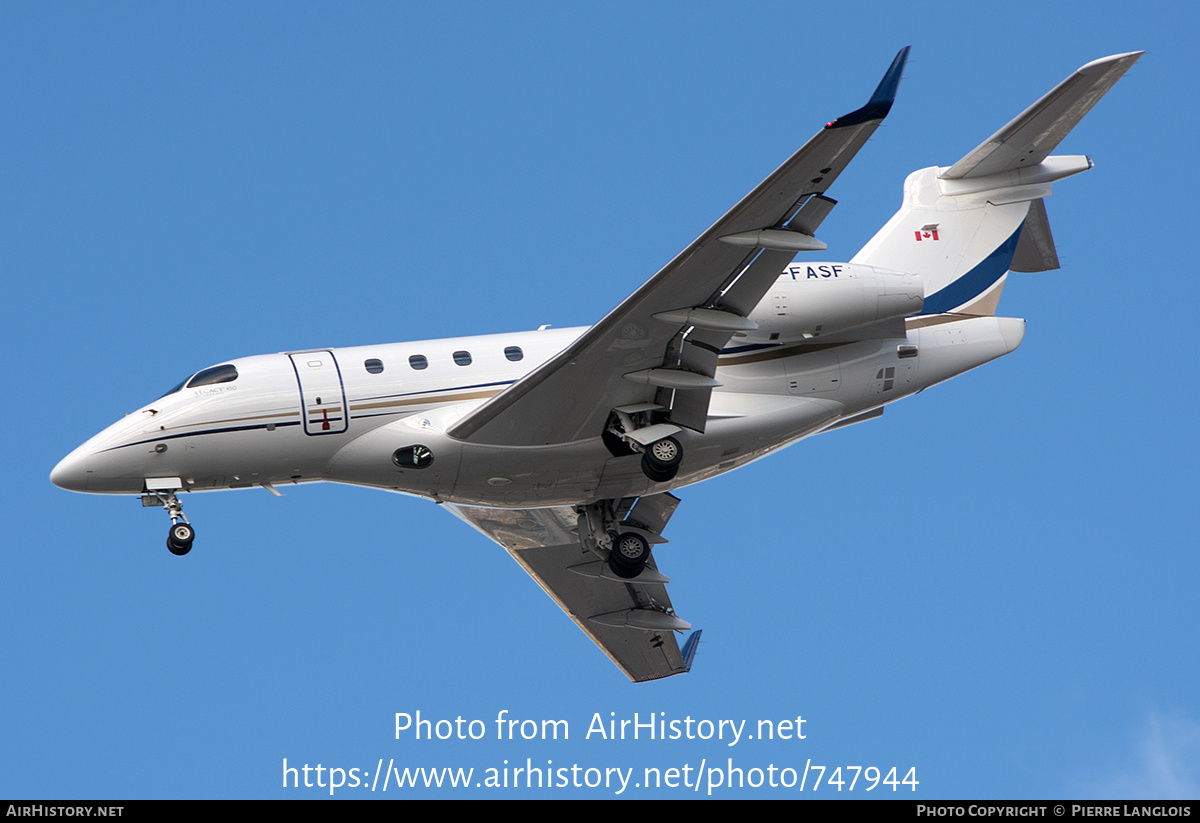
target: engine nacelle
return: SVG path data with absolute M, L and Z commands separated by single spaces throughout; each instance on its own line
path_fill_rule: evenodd
M 916 314 L 922 309 L 924 296 L 923 282 L 919 275 L 891 271 L 870 266 L 845 263 L 792 263 L 750 315 L 750 319 L 759 325 L 757 329 L 736 337 L 734 345 L 788 341 L 810 340 L 869 325 L 891 318 L 902 318 Z

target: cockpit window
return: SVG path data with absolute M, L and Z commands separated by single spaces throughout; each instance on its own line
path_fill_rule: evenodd
M 186 384 L 188 388 L 223 383 L 233 382 L 239 377 L 236 367 L 231 364 L 226 364 L 203 370 L 191 378 Z
M 189 378 L 185 378 L 181 381 L 172 388 L 162 395 L 161 397 L 165 397 L 175 393 L 181 390 L 188 381 Z

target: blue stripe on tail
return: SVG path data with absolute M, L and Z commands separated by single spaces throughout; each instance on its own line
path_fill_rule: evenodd
M 937 314 L 950 311 L 976 298 L 996 283 L 1008 270 L 1014 256 L 1024 222 L 1020 227 L 1001 245 L 977 265 L 939 291 L 925 298 L 922 315 Z

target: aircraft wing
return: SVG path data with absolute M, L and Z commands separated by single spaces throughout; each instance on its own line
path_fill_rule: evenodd
M 673 632 L 689 630 L 691 625 L 675 616 L 665 586 L 668 579 L 659 573 L 652 556 L 644 572 L 633 580 L 623 580 L 612 575 L 605 562 L 581 548 L 576 532 L 576 514 L 569 506 L 535 509 L 495 509 L 443 504 L 447 509 L 505 548 L 541 587 L 631 680 L 637 682 L 663 678 L 689 671 L 700 633 L 695 631 L 681 649 Z M 655 512 L 651 515 L 668 519 L 678 500 L 667 493 L 640 499 Z
M 835 203 L 823 194 L 879 125 L 892 105 L 908 54 L 908 46 L 897 55 L 867 104 L 827 125 L 666 266 L 570 346 L 452 426 L 449 435 L 466 441 L 511 446 L 548 445 L 599 436 L 613 408 L 650 403 L 666 411 L 666 422 L 703 432 L 719 353 L 734 332 L 755 327 L 746 318 L 797 252 L 825 249 L 812 235 Z

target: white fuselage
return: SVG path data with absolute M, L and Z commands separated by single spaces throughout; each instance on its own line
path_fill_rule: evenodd
M 546 447 L 509 447 L 463 442 L 445 432 L 468 412 L 562 350 L 585 330 L 575 328 L 253 356 L 230 361 L 238 376 L 232 381 L 180 388 L 116 422 L 73 451 L 53 470 L 52 481 L 63 488 L 92 493 L 139 494 L 151 487 L 201 491 L 324 480 L 385 488 L 445 501 L 496 507 L 527 508 L 636 496 L 675 488 L 726 472 L 798 440 L 964 372 L 1015 349 L 1023 337 L 1023 319 L 977 317 L 909 327 L 906 336 L 818 346 L 812 342 L 741 346 L 736 338 L 721 354 L 705 433 L 681 432 L 684 459 L 677 477 L 664 484 L 646 479 L 636 455 L 613 457 L 599 436 Z M 423 445 L 433 458 L 425 467 L 401 466 L 393 458 L 398 449 Z

